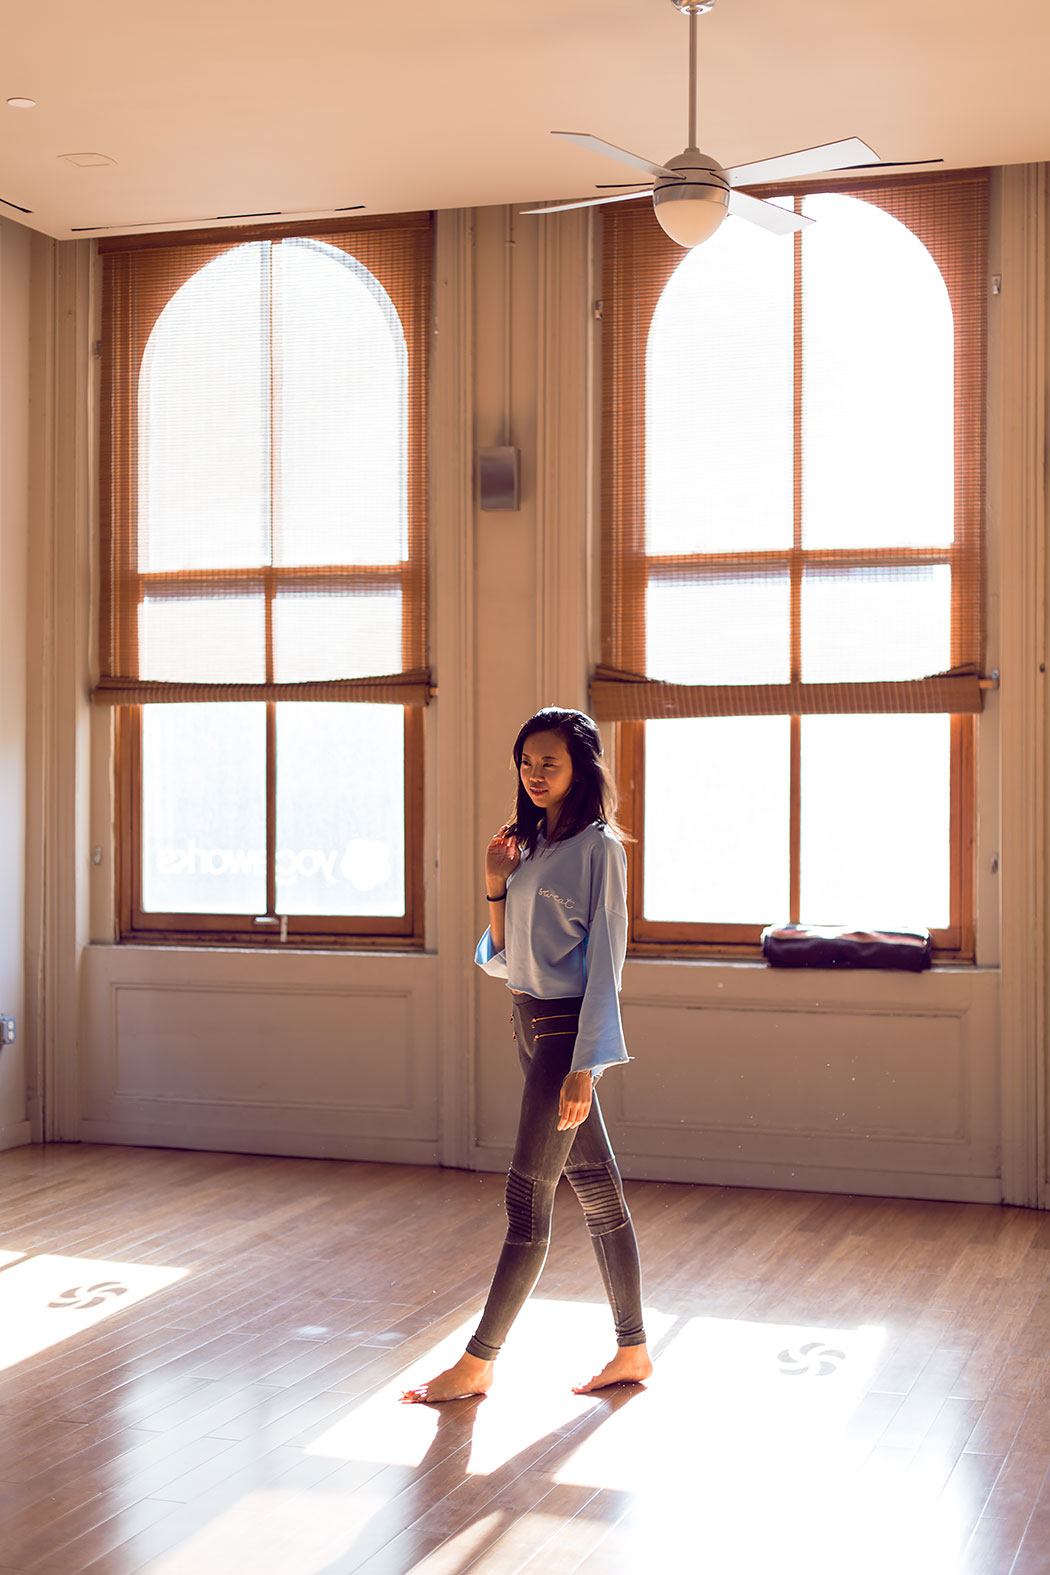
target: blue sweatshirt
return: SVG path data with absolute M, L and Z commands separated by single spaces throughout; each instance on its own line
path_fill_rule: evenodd
M 505 949 L 495 952 L 490 928 L 482 935 L 475 952 L 475 962 L 490 975 L 505 978 L 508 988 L 524 991 L 542 1000 L 583 996 L 571 1071 L 591 1070 L 597 1077 L 605 1066 L 630 1061 L 622 1030 L 618 996 L 627 940 L 626 855 L 622 844 L 603 822 L 596 821 L 572 837 L 548 845 L 542 831 L 533 855 L 523 858 L 508 879 L 505 913 Z

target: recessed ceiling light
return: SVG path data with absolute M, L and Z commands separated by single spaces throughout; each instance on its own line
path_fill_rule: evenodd
M 117 162 L 105 154 L 94 152 L 75 152 L 57 156 L 59 160 L 68 162 L 79 167 L 97 167 L 113 165 Z
M 35 99 L 24 97 L 13 97 L 6 100 L 7 106 L 16 109 L 30 109 L 37 106 Z

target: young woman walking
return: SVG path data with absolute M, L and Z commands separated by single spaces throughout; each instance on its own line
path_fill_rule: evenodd
M 645 1380 L 652 1371 L 642 1319 L 639 1259 L 635 1234 L 594 1086 L 607 1066 L 628 1061 L 617 998 L 626 946 L 626 857 L 615 818 L 616 794 L 595 723 L 582 712 L 546 707 L 522 725 L 512 751 L 518 779 L 515 815 L 489 842 L 484 865 L 491 922 L 478 944 L 474 960 L 488 973 L 504 978 L 512 996 L 512 1026 L 525 1079 L 517 1137 L 506 1187 L 507 1232 L 480 1324 L 457 1363 L 427 1382 L 402 1392 L 403 1402 L 447 1400 L 489 1390 L 496 1358 L 516 1315 L 539 1279 L 548 1251 L 555 1189 L 563 1170 L 584 1212 L 613 1316 L 618 1350 L 609 1363 L 574 1392 L 585 1393 L 611 1384 Z

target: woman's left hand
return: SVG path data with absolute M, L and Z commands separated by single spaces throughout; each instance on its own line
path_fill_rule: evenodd
M 568 1074 L 564 1080 L 561 1089 L 557 1130 L 561 1131 L 581 1125 L 587 1118 L 591 1106 L 593 1087 L 593 1080 L 590 1070 Z

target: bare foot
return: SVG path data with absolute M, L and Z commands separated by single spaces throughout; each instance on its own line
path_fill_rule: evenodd
M 462 1357 L 451 1367 L 425 1383 L 402 1391 L 401 1403 L 426 1403 L 450 1400 L 475 1394 L 484 1395 L 492 1385 L 494 1363 L 473 1357 L 465 1352 Z
M 584 1383 L 573 1386 L 573 1393 L 584 1394 L 619 1383 L 642 1382 L 650 1377 L 653 1371 L 653 1365 L 645 1345 L 617 1347 L 617 1354 L 600 1372 Z

